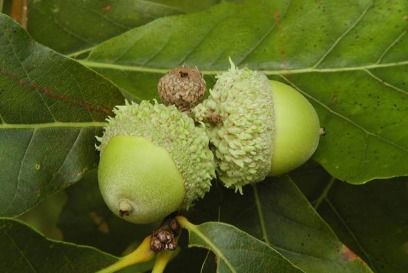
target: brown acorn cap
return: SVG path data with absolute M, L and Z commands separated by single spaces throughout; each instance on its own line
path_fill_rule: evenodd
M 180 111 L 184 112 L 188 111 L 200 102 L 204 95 L 206 90 L 206 84 L 200 72 L 197 68 L 189 67 L 178 67 L 171 70 L 160 79 L 158 85 L 158 93 L 163 104 L 168 105 L 175 105 Z

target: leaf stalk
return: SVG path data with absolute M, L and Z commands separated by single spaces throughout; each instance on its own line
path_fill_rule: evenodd
M 151 236 L 147 236 L 135 251 L 125 256 L 120 259 L 115 263 L 97 272 L 98 273 L 112 273 L 129 266 L 141 263 L 146 262 L 154 258 L 155 254 L 150 248 L 150 246 Z

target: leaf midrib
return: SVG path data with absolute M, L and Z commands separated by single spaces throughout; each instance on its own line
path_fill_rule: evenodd
M 279 75 L 290 84 L 294 85 L 286 77 L 282 76 L 285 75 L 311 73 L 330 73 L 352 71 L 361 71 L 370 75 L 370 70 L 375 69 L 408 65 L 408 60 L 399 62 L 387 63 L 378 64 L 378 63 L 360 66 L 337 68 L 316 68 L 312 67 L 300 69 L 284 70 L 260 70 L 267 75 Z M 97 68 L 118 69 L 118 70 L 162 74 L 166 73 L 168 69 L 137 66 L 133 66 L 98 62 L 86 60 L 80 60 L 79 62 L 86 66 Z M 388 144 L 404 152 L 408 152 L 408 148 L 402 146 L 379 135 L 364 127 L 341 115 L 320 102 L 319 100 L 309 95 L 295 86 L 293 86 L 303 94 L 316 102 L 335 116 L 351 124 L 362 131 L 367 135 L 378 139 L 383 142 Z M 214 75 L 223 72 L 219 70 L 202 70 L 201 72 L 206 75 Z M 395 90 L 404 93 L 403 91 L 392 88 Z
M 403 61 L 386 63 L 378 63 L 356 66 L 344 67 L 322 68 L 308 67 L 306 68 L 292 69 L 268 70 L 258 69 L 267 75 L 289 75 L 293 74 L 316 73 L 331 73 L 353 71 L 360 71 L 383 68 L 396 67 L 401 66 L 408 65 L 408 60 Z M 143 66 L 130 65 L 126 65 L 114 63 L 107 63 L 95 61 L 85 60 L 78 60 L 79 63 L 88 67 L 97 68 L 102 68 L 115 70 L 138 72 L 145 73 L 166 74 L 170 68 L 158 68 Z M 201 73 L 205 75 L 215 75 L 223 72 L 226 70 L 201 70 Z
M 363 246 L 362 244 L 355 233 L 352 229 L 347 223 L 334 205 L 328 196 L 324 199 L 328 205 L 330 209 L 335 215 L 346 230 L 354 241 L 359 249 L 365 257 L 366 258 L 369 265 L 373 270 L 377 271 L 377 269 L 374 263 L 373 262 L 371 257 Z
M 0 130 L 3 129 L 36 129 L 57 128 L 76 128 L 97 127 L 104 127 L 106 124 L 106 122 L 51 122 L 49 123 L 43 123 L 23 124 L 19 124 L 1 123 L 0 126 Z

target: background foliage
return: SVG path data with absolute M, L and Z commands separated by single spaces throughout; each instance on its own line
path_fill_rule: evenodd
M 98 155 L 94 149 L 95 138 L 114 105 L 122 104 L 125 98 L 137 101 L 156 98 L 156 82 L 169 68 L 184 64 L 198 66 L 211 87 L 216 73 L 227 69 L 229 56 L 238 65 L 261 70 L 270 77 L 291 85 L 308 98 L 315 107 L 326 132 L 312 161 L 288 175 L 244 188 L 244 195 L 237 195 L 215 183 L 211 192 L 188 213 L 188 218 L 199 225 L 189 230 L 189 244 L 200 248 L 187 249 L 187 233 L 183 238 L 182 251 L 169 266 L 166 272 L 259 272 L 289 272 L 322 273 L 351 272 L 405 273 L 408 266 L 408 185 L 405 177 L 408 173 L 408 28 L 408 2 L 404 0 L 291 1 L 287 0 L 209 1 L 160 0 L 148 1 L 97 1 L 32 0 L 28 1 L 0 1 L 3 12 L 0 16 L 0 175 L 0 272 L 92 272 L 112 262 L 138 244 L 154 227 L 131 225 L 113 216 L 105 206 L 100 196 L 95 175 Z M 142 273 L 152 265 L 147 264 L 132 269 Z M 28 3 L 26 12 L 17 2 Z

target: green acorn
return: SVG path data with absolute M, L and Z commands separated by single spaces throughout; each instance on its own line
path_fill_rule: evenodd
M 238 69 L 231 63 L 231 69 L 217 76 L 217 81 L 208 98 L 194 108 L 192 112 L 195 120 L 205 124 L 214 149 L 217 165 L 217 172 L 226 187 L 232 187 L 241 192 L 244 185 L 264 180 L 266 176 L 283 174 L 299 166 L 309 159 L 316 149 L 319 141 L 320 129 L 318 117 L 312 105 L 298 92 L 288 85 L 275 81 L 270 81 L 263 73 L 246 69 Z
M 203 127 L 195 127 L 193 120 L 185 114 L 181 113 L 173 106 L 168 106 L 144 101 L 139 104 L 132 103 L 114 108 L 115 118 L 109 118 L 102 137 L 98 138 L 100 143 L 97 147 L 100 152 L 100 161 L 98 171 L 99 188 L 108 207 L 117 215 L 133 223 L 151 223 L 162 219 L 174 211 L 181 209 L 188 209 L 197 198 L 201 198 L 209 190 L 212 179 L 215 175 L 215 167 L 213 155 L 208 147 L 209 139 Z

